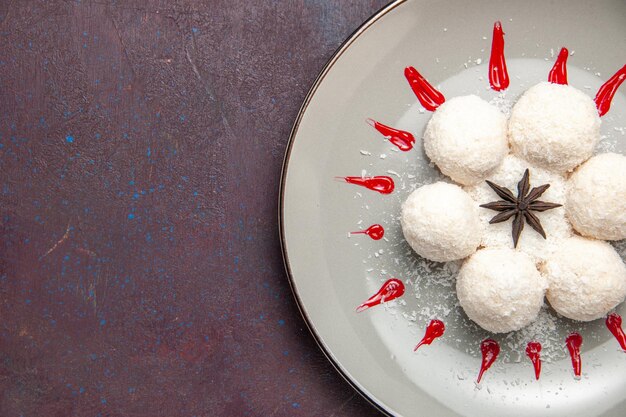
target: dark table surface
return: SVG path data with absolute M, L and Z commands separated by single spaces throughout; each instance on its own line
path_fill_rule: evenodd
M 0 171 L 2 175 L 0 266 L 0 416 L 371 416 L 380 415 L 343 380 L 319 350 L 299 314 L 283 268 L 277 227 L 278 193 L 282 160 L 291 128 L 301 104 L 317 74 L 341 42 L 369 16 L 384 5 L 384 0 L 297 0 L 43 1 L 0 1 Z

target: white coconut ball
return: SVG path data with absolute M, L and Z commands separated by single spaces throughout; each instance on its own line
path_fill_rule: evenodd
M 567 215 L 573 226 L 578 232 L 586 236 L 606 240 L 620 240 L 626 238 L 626 156 L 614 153 L 606 153 L 595 156 L 586 162 L 576 170 L 567 183 L 567 192 L 565 208 Z
M 496 333 L 501 333 L 519 330 L 532 322 L 538 315 L 543 303 L 547 282 L 540 274 L 531 258 L 524 253 L 505 248 L 482 249 L 468 259 L 462 266 L 458 275 L 456 288 L 460 304 L 469 318 L 486 330 Z
M 480 243 L 481 239 L 481 230 L 476 203 L 458 186 L 442 182 L 423 186 L 412 192 L 402 206 L 401 224 L 404 235 L 410 246 L 422 257 L 439 262 L 443 262 L 460 259 L 466 257 L 474 252 Z
M 566 181 L 562 175 L 534 166 L 523 160 L 513 155 L 507 155 L 501 164 L 487 179 L 512 191 L 515 196 L 518 192 L 517 185 L 523 176 L 525 169 L 529 169 L 531 189 L 544 184 L 551 184 L 538 200 L 564 205 L 566 192 Z M 547 237 L 546 240 L 526 223 L 519 239 L 517 249 L 526 253 L 537 262 L 543 261 L 560 243 L 561 239 L 571 237 L 572 229 L 566 218 L 564 208 L 560 207 L 542 212 L 533 212 L 539 219 Z M 512 219 L 500 223 L 490 224 L 489 221 L 500 212 L 484 208 L 479 208 L 479 215 L 483 232 L 481 246 L 486 247 L 503 247 L 513 249 L 512 228 Z M 484 181 L 477 185 L 463 188 L 480 205 L 501 199 Z
M 589 96 L 571 86 L 542 82 L 528 89 L 520 98 L 513 108 L 509 122 L 509 139 L 514 153 L 540 166 L 559 172 L 571 171 L 591 156 L 595 147 L 600 139 L 600 118 L 594 102 Z
M 423 139 L 426 155 L 439 167 L 440 171 L 457 182 L 466 185 L 475 184 L 481 181 L 495 168 L 499 165 L 504 157 L 509 152 L 506 130 L 506 117 L 494 106 L 474 95 L 451 98 L 438 108 L 432 116 L 426 128 Z
M 552 307 L 560 314 L 571 319 L 582 321 L 589 321 L 603 317 L 612 309 L 623 301 L 626 295 L 626 267 L 618 254 L 611 245 L 606 242 L 578 237 L 573 237 L 564 241 L 559 249 L 548 260 L 542 267 L 542 273 L 548 281 L 549 285 L 547 297 Z

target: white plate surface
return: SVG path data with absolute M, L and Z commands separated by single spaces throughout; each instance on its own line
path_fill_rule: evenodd
M 623 46 L 626 40 L 626 3 L 622 0 L 596 1 L 405 1 L 394 2 L 363 25 L 340 49 L 324 69 L 310 93 L 295 124 L 285 161 L 281 193 L 281 236 L 287 269 L 300 309 L 325 354 L 352 385 L 386 413 L 401 416 L 626 416 L 626 357 L 601 321 L 581 324 L 559 318 L 547 307 L 533 329 L 496 337 L 503 351 L 479 387 L 474 382 L 480 363 L 479 341 L 491 335 L 472 324 L 457 306 L 454 291 L 454 274 L 458 265 L 427 262 L 412 253 L 403 239 L 398 219 L 400 205 L 411 190 L 440 178 L 438 171 L 429 165 L 421 147 L 421 136 L 430 114 L 421 108 L 403 76 L 405 66 L 414 66 L 448 97 L 473 93 L 500 105 L 513 102 L 526 88 L 545 79 L 561 46 L 569 47 L 569 83 L 593 97 L 599 86 L 626 62 Z M 506 35 L 506 56 L 512 85 L 503 95 L 490 90 L 487 77 L 492 25 L 497 20 L 502 21 Z M 626 96 L 623 89 L 616 96 L 610 113 L 603 118 L 603 140 L 597 151 L 626 152 Z M 407 291 L 402 298 L 357 314 L 354 308 L 378 290 L 382 283 L 393 276 L 407 282 Z M 418 142 L 410 152 L 400 152 L 364 121 L 369 117 L 414 134 Z M 336 177 L 387 174 L 395 179 L 397 189 L 388 196 L 338 181 Z M 583 336 L 583 379 L 575 381 L 564 345 L 565 334 L 578 330 Z M 543 342 L 546 360 L 541 379 L 537 383 L 523 349 L 530 337 Z M 442 338 L 414 353 L 413 349 L 431 318 L 441 318 L 448 328 Z M 385 239 L 376 242 L 362 235 L 347 236 L 351 232 L 376 223 L 385 226 Z M 626 253 L 624 241 L 615 245 L 624 257 Z M 617 312 L 626 313 L 623 304 Z

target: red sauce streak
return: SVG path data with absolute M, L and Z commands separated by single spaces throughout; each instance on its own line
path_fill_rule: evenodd
M 501 22 L 497 21 L 494 25 L 490 60 L 489 65 L 489 79 L 492 89 L 496 91 L 502 91 L 509 87 L 509 78 L 504 53 L 504 31 L 503 33 Z
M 443 335 L 445 330 L 445 326 L 443 322 L 435 319 L 430 322 L 426 329 L 425 335 L 419 343 L 415 346 L 414 351 L 417 351 L 418 348 L 423 345 L 429 345 L 437 338 Z
M 436 89 L 413 67 L 410 66 L 405 68 L 404 74 L 411 88 L 424 108 L 430 111 L 435 111 L 439 106 L 445 102 L 445 98 L 443 94 Z
M 366 310 L 372 307 L 397 298 L 403 295 L 405 290 L 404 284 L 400 280 L 393 278 L 385 282 L 378 292 L 371 297 L 363 303 L 357 307 L 356 311 L 361 312 Z
M 621 316 L 615 313 L 613 313 L 607 316 L 606 322 L 606 326 L 611 332 L 617 340 L 621 348 L 626 351 L 626 336 L 622 328 L 622 320 Z
M 384 234 L 384 227 L 379 224 L 373 224 L 375 225 L 371 225 L 368 229 L 360 231 L 351 232 L 351 234 L 364 234 L 368 235 L 371 239 L 375 240 L 379 240 L 383 238 Z
M 581 371 L 581 366 L 582 364 L 580 354 L 580 348 L 582 344 L 583 340 L 581 335 L 577 333 L 573 333 L 566 337 L 566 345 L 568 349 L 570 354 L 575 376 L 580 379 Z
M 415 142 L 414 136 L 410 133 L 406 131 L 396 129 L 376 121 L 368 117 L 367 122 L 377 130 L 394 145 L 398 147 L 402 151 L 408 151 L 412 149 Z
M 540 354 L 542 347 L 540 343 L 532 341 L 527 344 L 526 351 L 527 356 L 529 357 L 534 367 L 535 374 L 536 380 L 539 380 L 540 375 L 541 371 L 541 363 Z
M 376 176 L 368 178 L 364 178 L 359 176 L 350 176 L 342 178 L 348 183 L 357 185 L 362 186 L 371 190 L 376 191 L 382 194 L 389 194 L 393 192 L 395 186 L 392 178 L 388 176 Z
M 495 361 L 500 352 L 500 348 L 498 343 L 494 340 L 490 339 L 487 339 L 481 342 L 482 361 L 480 371 L 477 379 L 477 383 L 480 383 L 484 372 L 488 370 Z
M 617 72 L 605 83 L 600 88 L 595 98 L 595 102 L 600 116 L 604 115 L 609 111 L 613 97 L 619 87 L 626 78 L 626 65 Z
M 569 52 L 568 49 L 563 47 L 560 52 L 554 65 L 550 72 L 547 80 L 551 83 L 566 85 L 568 84 L 567 77 L 567 68 L 566 64 L 569 56 Z

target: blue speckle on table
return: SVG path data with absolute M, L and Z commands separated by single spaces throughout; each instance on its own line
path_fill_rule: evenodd
M 66 138 L 66 142 L 69 143 L 73 143 L 74 141 L 74 137 L 71 135 L 67 135 Z

